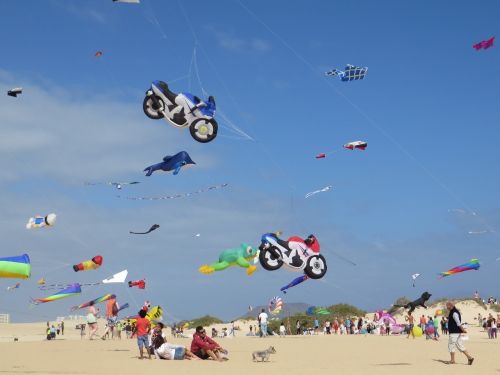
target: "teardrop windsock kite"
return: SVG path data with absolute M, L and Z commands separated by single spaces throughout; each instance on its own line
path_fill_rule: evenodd
M 69 297 L 74 296 L 81 293 L 81 289 L 80 284 L 76 283 L 54 294 L 47 297 L 35 299 L 31 301 L 33 304 L 38 305 L 38 304 L 50 302 Z
M 80 309 L 86 308 L 86 307 L 90 306 L 91 303 L 95 304 L 107 301 L 107 300 L 116 298 L 116 295 L 112 294 L 107 294 L 100 297 L 77 306 L 74 306 L 69 310 L 74 311 Z
M 0 278 L 28 279 L 31 275 L 31 268 L 30 259 L 27 254 L 22 254 L 24 255 L 18 256 L 0 258 Z
M 73 268 L 75 272 L 82 271 L 86 271 L 91 269 L 95 269 L 99 268 L 102 264 L 103 260 L 103 256 L 97 255 L 90 260 L 85 261 L 73 266 Z
M 463 272 L 471 270 L 477 270 L 480 268 L 480 264 L 478 259 L 471 259 L 470 261 L 461 265 L 455 267 L 447 271 L 443 272 L 440 273 L 441 278 Z

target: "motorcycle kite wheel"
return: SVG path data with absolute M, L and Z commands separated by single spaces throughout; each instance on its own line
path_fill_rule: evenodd
M 213 140 L 217 136 L 218 126 L 217 122 L 213 119 L 207 120 L 209 119 L 201 118 L 193 121 L 189 128 L 191 136 L 197 141 L 201 143 L 207 143 Z
M 276 257 L 274 253 L 270 248 L 261 250 L 260 249 L 259 258 L 260 263 L 265 270 L 272 271 L 279 269 L 283 265 L 283 261 L 278 257 Z M 273 249 L 276 252 L 280 253 L 279 250 Z
M 156 120 L 160 119 L 164 117 L 161 111 L 159 110 L 164 108 L 164 104 L 162 100 L 158 97 L 154 98 L 151 96 L 147 96 L 144 98 L 143 105 L 143 109 L 146 116 L 152 119 Z
M 304 269 L 304 273 L 311 279 L 320 279 L 326 274 L 327 270 L 327 266 L 325 258 L 321 255 L 313 255 L 308 258 L 306 265 Z

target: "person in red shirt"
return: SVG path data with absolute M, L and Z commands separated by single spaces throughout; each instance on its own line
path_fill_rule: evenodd
M 212 339 L 206 335 L 206 330 L 201 326 L 197 326 L 195 334 L 194 332 L 193 339 L 191 345 L 191 352 L 195 354 L 198 357 L 204 360 L 211 358 L 216 361 L 223 362 L 223 358 L 221 357 L 221 353 L 226 354 L 228 352 L 224 349 Z
M 137 342 L 139 349 L 140 355 L 139 359 L 144 359 L 143 352 L 144 347 L 148 348 L 149 344 L 148 343 L 148 335 L 150 331 L 150 321 L 144 317 L 146 317 L 146 311 L 140 309 L 139 314 L 139 318 L 137 318 L 135 328 L 133 332 L 137 334 Z M 147 351 L 149 357 L 147 358 L 151 359 L 151 355 L 148 349 Z

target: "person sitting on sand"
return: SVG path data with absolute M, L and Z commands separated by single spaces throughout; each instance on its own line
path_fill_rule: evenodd
M 154 348 L 154 353 L 157 359 L 174 360 L 182 360 L 186 359 L 189 360 L 193 359 L 198 360 L 200 359 L 192 353 L 189 349 L 181 345 L 167 343 L 162 335 L 156 335 L 152 344 Z
M 224 349 L 217 343 L 206 335 L 205 329 L 201 326 L 197 326 L 195 331 L 191 345 L 191 352 L 199 358 L 205 360 L 210 358 L 216 361 L 222 361 L 223 359 L 221 354 L 227 354 L 227 351 Z
M 164 328 L 164 324 L 161 322 L 157 322 L 154 327 L 150 332 L 149 339 L 149 352 L 154 355 L 154 342 L 158 336 L 163 336 L 163 332 L 162 329 Z

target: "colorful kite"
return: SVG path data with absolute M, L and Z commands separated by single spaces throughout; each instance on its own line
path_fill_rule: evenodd
M 135 286 L 139 288 L 140 289 L 145 289 L 145 280 L 140 280 L 136 281 L 129 281 L 128 284 L 129 287 L 133 287 Z
M 478 51 L 482 49 L 488 49 L 491 47 L 493 47 L 495 37 L 494 36 L 490 38 L 482 41 L 473 45 L 473 48 L 477 50 Z
M 161 227 L 160 226 L 159 224 L 155 224 L 153 225 L 152 225 L 148 231 L 144 232 L 137 232 L 129 231 L 130 234 L 148 234 L 153 231 Z
M 104 302 L 111 299 L 115 299 L 116 297 L 116 295 L 112 294 L 108 294 L 104 295 L 91 301 L 89 301 L 80 305 L 71 307 L 70 311 L 74 311 L 76 310 L 85 308 L 89 306 L 93 302 L 94 305 L 98 303 Z
M 268 311 L 273 315 L 279 315 L 283 308 L 283 302 L 281 297 L 277 296 L 275 297 L 273 297 L 269 302 L 268 307 Z
M 49 297 L 35 299 L 31 301 L 32 304 L 37 305 L 43 303 L 50 302 L 69 297 L 77 295 L 81 293 L 81 289 L 80 284 L 76 283 L 60 291 L 55 294 L 48 296 Z
M 331 313 L 328 310 L 320 307 L 311 306 L 306 310 L 306 314 L 310 316 L 319 315 L 328 315 Z
M 480 268 L 480 264 L 478 259 L 472 259 L 468 262 L 453 268 L 447 271 L 443 272 L 440 273 L 441 278 L 442 278 L 459 273 L 472 270 L 477 270 Z
M 101 57 L 103 54 L 103 52 L 101 51 L 96 51 L 94 56 L 97 57 Z
M 353 141 L 355 142 L 350 142 L 344 145 L 343 147 L 347 149 L 354 150 L 356 149 L 365 150 L 367 146 L 367 142 L 363 141 Z
M 98 268 L 101 267 L 103 260 L 102 256 L 98 255 L 97 255 L 90 260 L 85 261 L 73 266 L 74 271 L 76 272 L 81 271 L 85 271 Z
M 26 225 L 27 230 L 28 229 L 41 228 L 47 226 L 52 226 L 55 224 L 56 220 L 56 214 L 52 213 L 44 217 L 43 216 L 39 216 L 31 217 Z
M 21 94 L 22 94 L 23 89 L 21 88 L 14 88 L 10 90 L 8 90 L 7 95 L 12 97 L 16 97 Z
M 326 192 L 332 189 L 332 186 L 330 185 L 321 189 L 310 192 L 305 195 L 305 197 L 306 199 L 318 193 L 325 192 Z
M 119 312 L 129 307 L 129 304 L 127 303 L 123 304 L 125 305 L 120 306 L 120 308 L 118 309 L 118 313 Z
M 145 176 L 151 176 L 153 172 L 160 170 L 167 172 L 173 171 L 173 175 L 177 175 L 180 172 L 181 168 L 189 164 L 196 164 L 191 158 L 187 152 L 182 151 L 172 156 L 165 156 L 162 162 L 157 164 L 152 165 L 144 169 L 144 172 L 147 172 Z
M 344 82 L 356 80 L 360 80 L 364 79 L 367 74 L 368 68 L 366 67 L 362 68 L 348 64 L 342 72 L 342 70 L 334 69 L 325 73 L 326 76 L 337 76 Z
M 37 282 L 38 285 L 45 285 L 46 283 L 46 282 L 44 278 L 40 278 Z
M 90 182 L 86 182 L 85 185 L 89 186 L 106 185 L 112 186 L 119 190 L 121 190 L 123 186 L 139 184 L 141 182 L 135 181 L 131 181 L 129 182 L 98 182 L 94 183 Z
M 9 291 L 12 290 L 17 289 L 19 288 L 21 284 L 20 283 L 16 283 L 16 284 L 12 286 L 8 286 L 6 289 Z
M 321 153 L 317 155 L 316 154 L 315 158 L 318 159 L 326 158 L 326 153 Z
M 131 200 L 148 200 L 152 201 L 159 200 L 164 200 L 182 198 L 187 197 L 206 192 L 227 187 L 229 185 L 226 183 L 224 184 L 223 184 L 211 186 L 207 188 L 192 192 L 188 193 L 182 193 L 174 195 L 169 196 L 149 197 L 122 197 L 118 195 L 117 197 L 126 199 Z
M 0 258 L 0 278 L 28 279 L 31 275 L 31 268 L 30 259 L 27 254 L 22 254 L 24 255 L 18 256 Z
M 279 290 L 286 294 L 287 293 L 286 290 L 295 286 L 309 279 L 309 277 L 305 274 L 298 277 L 293 280 L 288 284 Z
M 247 275 L 251 276 L 250 275 L 254 273 L 257 267 L 249 263 L 249 260 L 254 259 L 257 255 L 257 250 L 246 244 L 241 244 L 239 248 L 228 249 L 223 251 L 220 255 L 218 261 L 213 263 L 210 265 L 205 264 L 199 267 L 199 272 L 206 274 L 210 274 L 216 271 L 221 271 L 226 269 L 232 266 L 237 266 L 242 267 L 247 269 Z

